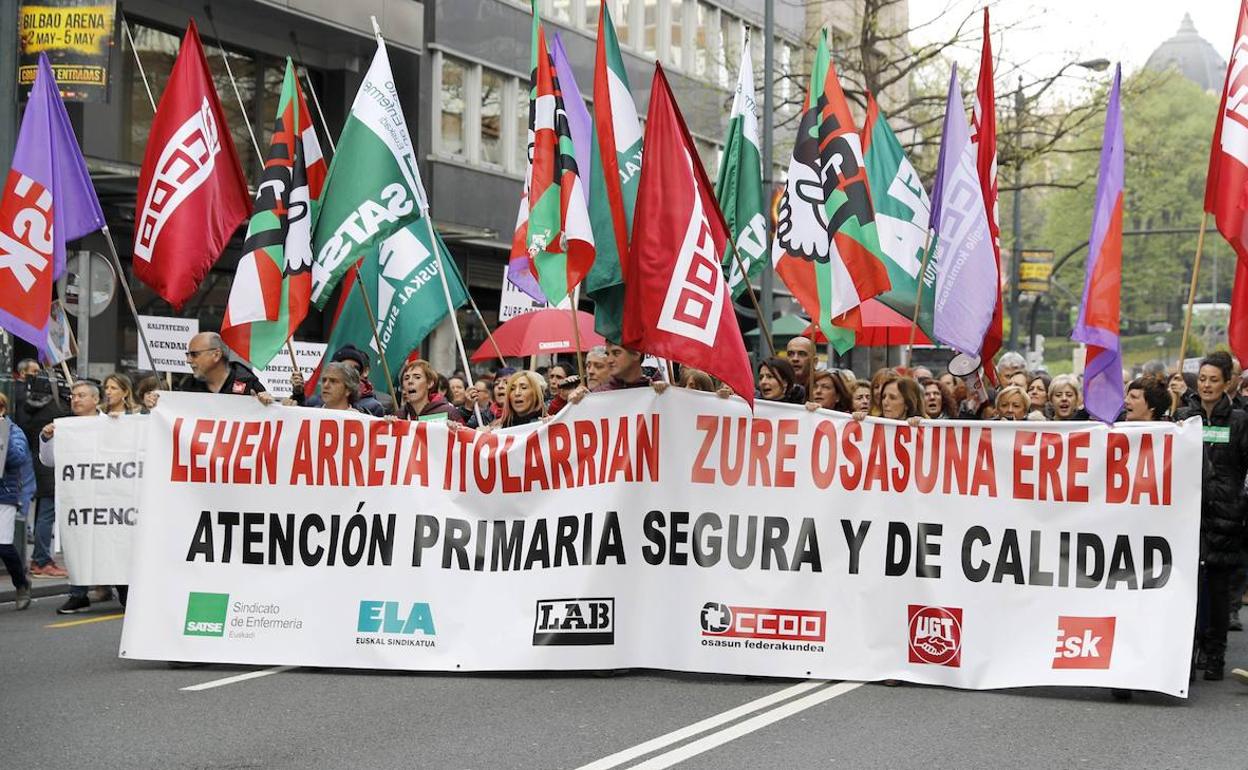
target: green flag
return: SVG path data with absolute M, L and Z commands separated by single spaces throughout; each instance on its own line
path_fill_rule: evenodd
M 329 170 L 313 235 L 312 302 L 323 309 L 332 291 L 347 270 L 369 249 L 418 219 L 421 194 L 415 152 L 400 105 L 385 45 L 379 43 L 375 56 L 354 101 Z
M 593 89 L 594 111 L 594 126 L 589 177 L 590 189 L 589 215 L 596 249 L 595 260 L 584 282 L 586 296 L 595 301 L 595 330 L 609 340 L 618 342 L 621 338 L 624 294 L 623 264 L 627 260 L 634 208 L 640 179 L 642 134 L 614 27 L 605 3 L 600 16 Z
M 881 302 L 907 318 L 913 318 L 918 280 L 927 238 L 930 213 L 930 200 L 922 185 L 919 175 L 906 157 L 899 141 L 892 131 L 874 99 L 870 97 L 862 134 L 865 165 L 874 206 L 881 258 L 888 272 L 891 289 L 878 297 Z M 920 305 L 919 328 L 930 337 L 932 333 L 934 298 L 934 282 L 925 285 Z
M 467 303 L 467 292 L 452 258 L 440 237 L 437 242 L 442 255 L 440 261 L 430 247 L 427 227 L 421 218 L 388 237 L 364 254 L 359 273 L 377 321 L 376 332 L 382 343 L 391 375 L 396 376 L 406 358 L 447 316 L 448 310 L 439 275 L 439 265 L 445 265 L 452 304 L 457 308 Z M 351 344 L 368 352 L 374 364 L 371 369 L 376 389 L 390 393 L 392 386 L 384 376 L 368 314 L 359 289 L 355 287 L 355 277 L 351 274 L 343 284 L 344 290 L 326 351 L 327 358 L 344 345 Z
M 766 206 L 763 188 L 761 153 L 759 149 L 758 113 L 754 92 L 749 44 L 743 46 L 738 82 L 730 116 L 723 157 L 716 184 L 716 195 L 724 215 L 737 254 L 746 271 L 744 276 L 731 249 L 725 253 L 723 266 L 734 300 L 747 289 L 747 279 L 756 279 L 767 259 L 767 229 Z

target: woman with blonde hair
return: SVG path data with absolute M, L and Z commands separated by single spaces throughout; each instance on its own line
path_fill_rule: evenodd
M 545 381 L 536 371 L 522 370 L 514 373 L 506 379 L 506 387 L 502 405 L 502 415 L 490 425 L 495 428 L 508 428 L 538 422 L 546 416 Z
M 1087 421 L 1088 413 L 1083 408 L 1082 396 L 1078 378 L 1071 374 L 1062 374 L 1054 377 L 1049 385 L 1047 393 L 1047 399 L 1052 412 L 1052 419 L 1062 421 Z
M 103 400 L 101 412 L 110 416 L 118 416 L 124 414 L 137 414 L 142 410 L 135 399 L 132 382 L 128 376 L 122 373 L 114 372 L 104 379 L 102 390 Z
M 1025 389 L 1018 385 L 1009 385 L 998 392 L 995 403 L 995 407 L 998 414 L 997 419 L 1007 421 L 1022 421 L 1028 419 L 1031 403 L 1030 399 Z

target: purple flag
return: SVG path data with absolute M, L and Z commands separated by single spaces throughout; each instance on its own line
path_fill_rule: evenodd
M 42 353 L 46 351 L 53 283 L 65 270 L 66 243 L 102 228 L 106 223 L 46 55 L 40 54 L 38 70 L 18 135 L 15 151 L 0 203 L 0 326 L 32 344 Z
M 1084 399 L 1087 410 L 1100 421 L 1111 423 L 1116 420 L 1124 405 L 1123 376 L 1119 338 L 1123 227 L 1124 173 L 1124 141 L 1120 102 L 1120 65 L 1116 69 L 1107 109 L 1086 268 L 1084 294 L 1077 323 L 1071 335 L 1073 340 L 1087 344 L 1084 377 Z
M 581 187 L 587 201 L 589 194 L 588 172 L 591 167 L 592 120 L 575 79 L 574 73 L 560 35 L 555 33 L 552 54 L 559 86 L 563 96 L 564 106 L 574 147 L 574 155 L 582 182 Z
M 996 306 L 999 276 L 976 165 L 976 151 L 972 144 L 955 68 L 951 76 L 937 173 L 932 196 L 931 221 L 935 227 L 933 260 L 936 274 L 933 331 L 937 340 L 963 353 L 978 355 Z

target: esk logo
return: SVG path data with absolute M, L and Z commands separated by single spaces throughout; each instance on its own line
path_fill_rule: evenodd
M 184 627 L 184 636 L 223 637 L 225 633 L 225 626 L 230 594 L 195 592 L 189 592 Z
M 1059 616 L 1052 669 L 1109 669 L 1111 664 L 1116 622 L 1116 617 L 1093 617 Z
M 962 608 L 918 605 L 908 605 L 909 662 L 954 667 L 960 667 L 963 613 Z

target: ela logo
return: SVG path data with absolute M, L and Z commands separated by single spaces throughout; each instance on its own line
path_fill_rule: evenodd
M 960 668 L 961 641 L 963 612 L 961 608 L 914 605 L 908 605 L 909 662 Z
M 431 609 L 427 603 L 413 603 L 402 615 L 400 603 L 393 601 L 375 601 L 365 600 L 360 602 L 357 626 L 358 633 L 377 633 L 403 635 L 412 635 L 419 631 L 428 637 L 436 635 Z
M 184 636 L 223 637 L 229 599 L 229 594 L 191 592 L 188 596 L 187 609 L 184 628 Z
M 1110 669 L 1117 617 L 1091 617 L 1059 616 L 1052 669 Z

